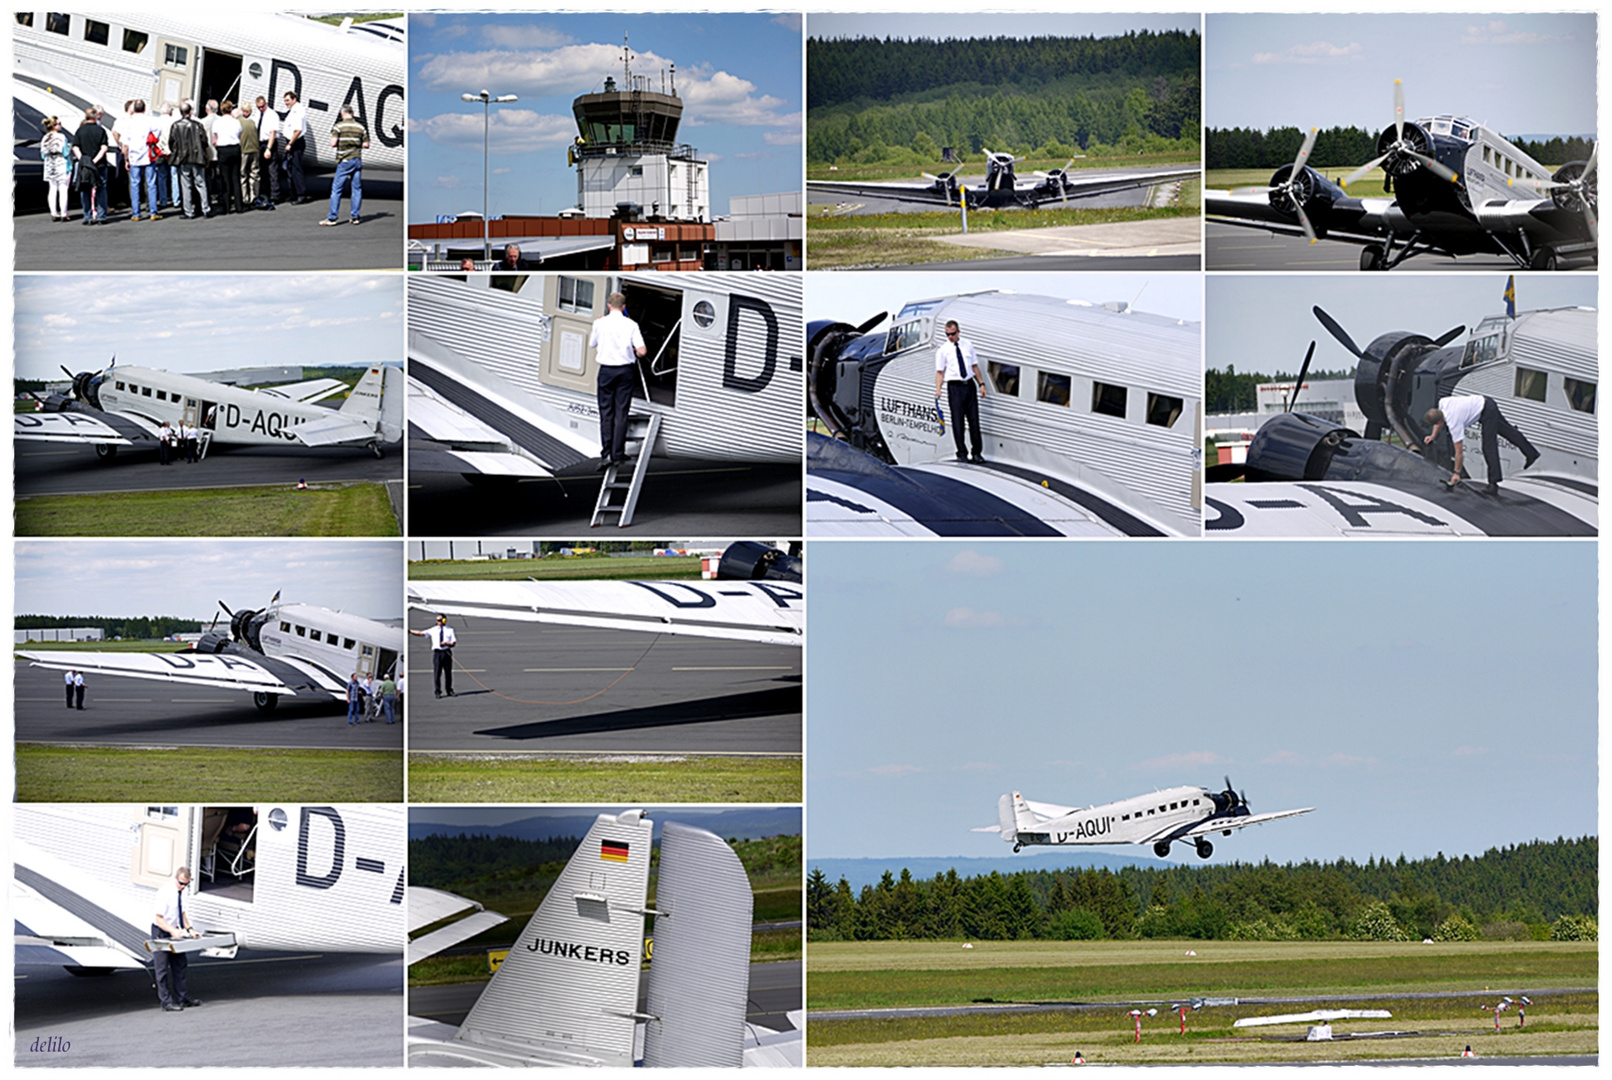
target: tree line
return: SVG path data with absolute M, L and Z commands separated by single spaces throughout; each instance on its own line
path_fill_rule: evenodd
M 939 90 L 956 84 L 974 83 L 984 87 L 1016 87 L 1036 91 L 1058 81 L 1119 74 L 1135 85 L 1153 76 L 1196 77 L 1200 64 L 1200 39 L 1197 31 L 1138 31 L 1111 37 L 1064 37 L 883 40 L 877 38 L 809 39 L 807 50 L 808 109 L 855 101 L 885 101 Z
M 1205 371 L 1204 411 L 1208 415 L 1257 412 L 1257 386 L 1265 383 L 1294 381 L 1297 373 L 1277 372 L 1271 375 L 1259 373 L 1236 373 L 1232 364 L 1223 371 L 1211 368 Z M 1353 370 L 1311 370 L 1306 375 L 1306 380 L 1354 379 Z
M 1275 127 L 1264 131 L 1241 127 L 1228 129 L 1206 128 L 1203 136 L 1206 169 L 1274 169 L 1292 163 L 1302 145 L 1305 131 L 1297 127 Z M 1334 127 L 1319 131 L 1307 163 L 1318 170 L 1334 169 L 1351 170 L 1377 157 L 1377 142 L 1381 129 L 1368 130 L 1357 127 Z M 1545 141 L 1511 140 L 1519 150 L 1537 162 L 1554 167 L 1576 160 L 1587 160 L 1593 146 L 1587 139 L 1554 137 Z
M 854 891 L 844 877 L 834 884 L 816 867 L 807 878 L 808 940 L 895 940 L 975 938 L 983 940 L 1188 938 L 1252 940 L 1550 938 L 1577 940 L 1595 937 L 1598 906 L 1598 837 L 1583 837 L 1492 848 L 1477 857 L 1353 861 L 1243 864 L 1040 871 L 960 877 L 953 869 L 926 880 L 885 872 L 879 883 Z
M 107 637 L 129 640 L 147 640 L 164 639 L 178 633 L 193 633 L 202 630 L 202 624 L 196 620 L 162 616 L 138 617 L 45 616 L 46 615 L 17 615 L 14 625 L 17 630 L 56 628 L 100 627 Z

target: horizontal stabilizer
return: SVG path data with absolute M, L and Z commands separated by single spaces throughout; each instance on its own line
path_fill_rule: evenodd
M 1289 1024 L 1328 1022 L 1341 1019 L 1391 1019 L 1393 1014 L 1389 1010 L 1375 1009 L 1358 1010 L 1352 1009 L 1335 1009 L 1331 1010 L 1317 1010 L 1301 1013 L 1242 1018 L 1235 1021 L 1233 1026 L 1237 1028 Z
M 147 953 L 167 952 L 177 954 L 191 954 L 221 950 L 234 950 L 236 946 L 235 935 L 231 933 L 209 933 L 193 938 L 169 938 L 147 939 L 143 943 Z
M 293 426 L 289 430 L 302 444 L 313 447 L 352 444 L 365 444 L 379 438 L 374 427 L 360 422 L 343 413 L 332 411 L 329 416 L 316 418 Z
M 342 380 L 331 378 L 325 378 L 293 383 L 283 384 L 259 388 L 257 392 L 264 395 L 282 397 L 305 404 L 314 403 L 346 390 L 346 385 Z
M 482 906 L 477 902 L 450 892 L 418 886 L 409 886 L 406 892 L 406 901 L 408 912 L 408 932 L 413 933 L 433 923 L 439 922 L 452 916 L 472 909 L 481 910 Z
M 484 931 L 508 921 L 508 917 L 494 911 L 481 910 L 455 922 L 410 941 L 407 948 L 407 963 L 411 965 L 478 935 Z

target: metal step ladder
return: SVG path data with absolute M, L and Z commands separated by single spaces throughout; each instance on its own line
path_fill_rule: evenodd
M 619 466 L 612 463 L 605 473 L 591 521 L 591 527 L 600 527 L 609 515 L 618 515 L 617 525 L 623 529 L 631 524 L 647 471 L 652 451 L 657 439 L 662 416 L 658 411 L 646 414 L 635 413 L 629 416 L 625 450 L 630 460 L 635 459 L 631 479 L 627 481 L 618 480 Z M 622 496 L 619 502 L 615 499 L 618 493 Z

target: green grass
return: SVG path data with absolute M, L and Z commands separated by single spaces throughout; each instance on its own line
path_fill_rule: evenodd
M 1225 169 L 1206 171 L 1204 179 L 1205 188 L 1223 190 L 1244 187 L 1267 187 L 1276 169 Z M 1345 189 L 1349 195 L 1355 197 L 1385 197 L 1383 171 L 1375 169 L 1351 184 Z M 1323 176 L 1338 184 L 1354 170 L 1350 168 L 1317 169 Z
M 962 180 L 984 178 L 987 167 L 984 156 L 960 163 L 935 163 L 922 169 L 909 163 L 841 164 L 832 168 L 828 163 L 807 165 L 807 178 L 811 181 L 885 181 L 915 179 L 923 170 L 935 176 L 946 171 L 958 171 Z M 1088 169 L 1125 169 L 1169 165 L 1191 165 L 1196 162 L 1182 162 L 1180 152 L 1145 154 L 1127 154 L 1078 158 L 1068 167 L 1072 174 Z M 1014 166 L 1016 177 L 1029 178 L 1035 170 L 1048 171 L 1065 167 L 1068 158 L 1033 157 L 1016 159 Z
M 373 483 L 310 485 L 309 490 L 297 491 L 289 485 L 258 488 L 225 488 L 22 498 L 16 503 L 15 530 L 19 536 L 400 536 L 384 485 Z
M 15 650 L 42 651 L 68 651 L 146 653 L 181 651 L 183 647 L 180 643 L 160 640 L 104 640 L 77 642 L 32 641 L 14 645 Z
M 17 802 L 171 802 L 177 792 L 192 802 L 403 802 L 401 754 L 394 751 L 346 751 L 257 748 L 124 748 L 72 747 L 19 743 L 16 747 Z
M 411 802 L 588 802 L 607 790 L 618 803 L 674 802 L 734 802 L 789 803 L 801 801 L 801 760 L 797 757 L 771 758 L 710 757 L 561 758 L 528 756 L 437 755 L 413 753 L 409 761 L 409 798 Z
M 809 1008 L 833 1009 L 1004 1002 L 1092 1000 L 1204 995 L 1237 996 L 1318 993 L 1397 993 L 1415 990 L 1455 990 L 1526 986 L 1595 987 L 1598 951 L 1595 943 L 1480 942 L 1438 945 L 1336 942 L 1260 943 L 1206 942 L 976 942 L 965 952 L 961 942 L 871 943 L 813 943 L 810 948 Z
M 594 557 L 475 561 L 455 560 L 433 560 L 409 563 L 408 577 L 418 580 L 524 580 L 530 578 L 541 580 L 626 580 L 643 579 L 664 580 L 701 578 L 701 561 L 700 557 Z

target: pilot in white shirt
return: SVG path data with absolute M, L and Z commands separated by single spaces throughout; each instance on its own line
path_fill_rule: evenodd
M 426 630 L 410 630 L 410 634 L 427 637 L 431 641 L 434 693 L 437 698 L 443 697 L 444 685 L 448 696 L 455 696 L 452 685 L 452 649 L 456 642 L 456 636 L 452 627 L 448 626 L 445 615 L 438 615 L 437 624 Z
M 625 446 L 634 380 L 636 359 L 646 355 L 647 350 L 638 324 L 624 314 L 626 299 L 623 293 L 614 292 L 606 299 L 610 312 L 593 323 L 590 345 L 595 349 L 598 364 L 597 401 L 600 419 L 601 464 L 599 468 L 602 472 L 612 463 L 621 464 L 626 461 Z
M 1478 395 L 1453 395 L 1440 399 L 1438 408 L 1428 410 L 1423 419 L 1431 432 L 1424 438 L 1424 444 L 1432 444 L 1441 426 L 1447 428 L 1454 446 L 1454 461 L 1452 478 L 1446 483 L 1452 487 L 1460 483 L 1464 460 L 1464 438 L 1466 427 L 1481 422 L 1481 446 L 1487 472 L 1485 494 L 1497 495 L 1502 472 L 1497 439 L 1502 436 L 1523 452 L 1526 469 L 1533 465 L 1540 453 L 1529 440 L 1505 418 L 1492 398 Z
M 961 337 L 958 322 L 950 319 L 945 325 L 946 342 L 936 350 L 935 392 L 938 400 L 944 383 L 947 392 L 957 461 L 983 464 L 983 444 L 979 416 L 979 399 L 987 393 L 972 344 Z M 971 426 L 970 454 L 965 451 L 964 430 L 965 422 Z

